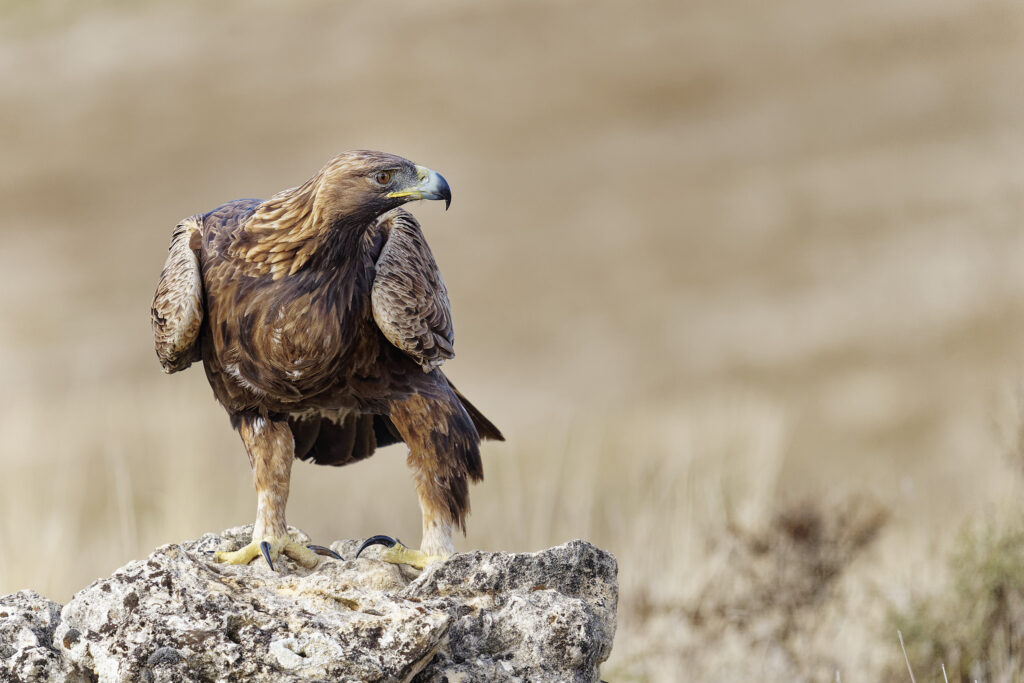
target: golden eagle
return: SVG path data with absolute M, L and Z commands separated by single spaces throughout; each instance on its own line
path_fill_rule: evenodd
M 323 465 L 346 465 L 371 456 L 377 447 L 406 442 L 422 513 L 423 535 L 419 551 L 407 548 L 383 535 L 368 540 L 390 546 L 384 558 L 421 567 L 454 553 L 452 528 L 464 528 L 469 509 L 468 482 L 483 479 L 479 439 L 504 439 L 499 430 L 459 393 L 438 367 L 453 355 L 453 329 L 447 292 L 417 220 L 399 206 L 416 199 L 451 200 L 450 188 L 442 175 L 397 156 L 373 151 L 349 151 L 336 156 L 304 185 L 281 192 L 267 200 L 241 199 L 180 221 L 174 232 L 151 310 L 157 355 L 166 373 L 180 371 L 201 359 L 211 387 L 240 435 L 252 467 L 258 502 L 252 543 L 236 551 L 216 553 L 217 560 L 244 565 L 262 553 L 271 566 L 281 552 L 305 566 L 314 566 L 327 549 L 298 544 L 288 536 L 285 515 L 292 461 L 295 457 Z

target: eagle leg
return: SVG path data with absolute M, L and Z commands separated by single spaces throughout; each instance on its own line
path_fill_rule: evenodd
M 288 534 L 285 513 L 289 490 L 291 464 L 294 457 L 294 439 L 286 420 L 275 420 L 252 414 L 245 414 L 240 417 L 238 429 L 254 472 L 254 483 L 258 499 L 257 517 L 254 525 L 252 542 L 237 551 L 221 551 L 214 554 L 216 561 L 231 564 L 247 564 L 262 554 L 273 571 L 273 563 L 282 553 L 307 568 L 315 567 L 319 562 L 319 556 L 314 550 L 292 540 Z
M 361 546 L 356 554 L 357 558 L 367 548 L 373 545 L 381 545 L 386 547 L 380 556 L 383 561 L 395 564 L 404 564 L 423 569 L 430 565 L 444 560 L 455 552 L 452 535 L 454 525 L 450 517 L 450 511 L 438 507 L 432 502 L 435 497 L 431 488 L 418 481 L 417 486 L 423 518 L 423 533 L 420 550 L 409 548 L 399 540 L 385 535 L 378 535 L 368 538 Z
M 422 515 L 422 540 L 419 550 L 411 549 L 389 536 L 377 536 L 367 540 L 360 551 L 371 545 L 379 544 L 388 547 L 381 555 L 382 560 L 422 568 L 445 559 L 454 553 L 453 530 L 457 527 L 465 529 L 465 518 L 469 511 L 468 480 L 479 480 L 483 476 L 478 447 L 480 438 L 469 415 L 447 381 L 443 380 L 427 395 L 417 394 L 391 402 L 388 417 L 410 450 L 406 461 L 413 472 Z

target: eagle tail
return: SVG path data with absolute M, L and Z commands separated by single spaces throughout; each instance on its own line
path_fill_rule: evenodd
M 290 419 L 289 423 L 295 443 L 295 457 L 320 465 L 343 466 L 366 458 L 373 454 L 376 448 L 387 446 L 400 440 L 386 417 L 376 415 L 352 413 L 337 421 L 325 417 L 302 419 Z
M 481 439 L 501 441 L 505 440 L 499 429 L 486 417 L 463 395 L 457 389 L 449 380 L 449 385 L 459 400 L 470 417 Z

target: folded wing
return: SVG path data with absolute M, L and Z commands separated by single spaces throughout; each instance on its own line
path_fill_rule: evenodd
M 409 212 L 397 210 L 382 216 L 380 227 L 387 237 L 376 264 L 376 272 L 371 293 L 373 315 L 377 325 L 389 341 L 414 359 L 428 372 L 454 356 L 454 337 L 448 296 L 436 264 L 417 222 Z
M 201 216 L 192 216 L 181 221 L 174 230 L 169 251 L 152 304 L 151 319 L 155 342 L 156 353 L 165 372 L 172 373 L 185 369 L 200 358 L 200 348 L 197 342 L 203 318 L 203 286 L 198 256 L 201 234 Z

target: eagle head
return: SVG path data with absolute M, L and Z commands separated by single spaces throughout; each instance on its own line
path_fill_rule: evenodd
M 325 214 L 360 221 L 370 220 L 407 202 L 420 199 L 445 200 L 446 208 L 451 204 L 451 193 L 448 183 L 439 173 L 398 156 L 375 151 L 353 150 L 338 155 L 321 170 L 316 200 Z
M 447 181 L 440 174 L 401 157 L 376 151 L 355 150 L 342 153 L 332 159 L 314 176 L 302 185 L 279 193 L 259 206 L 246 223 L 243 232 L 231 248 L 256 274 L 270 272 L 275 279 L 298 272 L 316 253 L 342 235 L 360 235 L 381 215 L 407 202 L 419 199 L 444 199 L 447 207 L 452 199 Z

